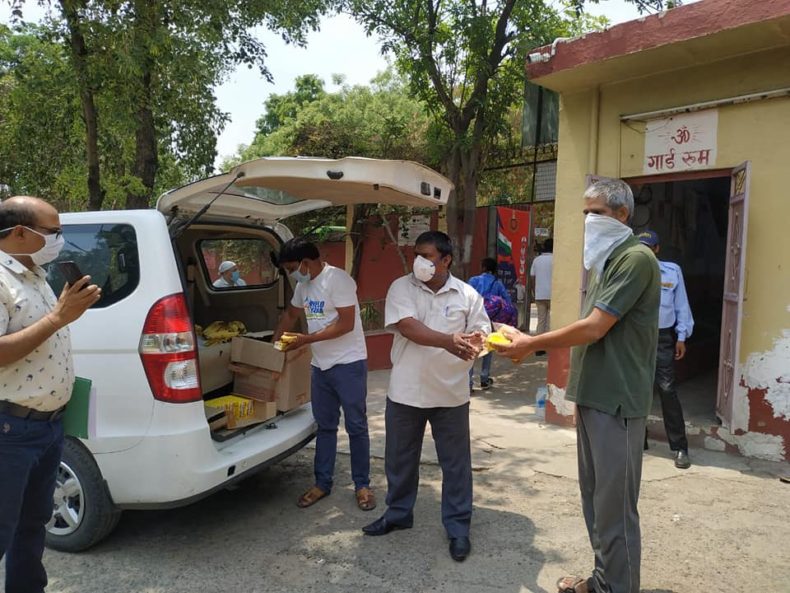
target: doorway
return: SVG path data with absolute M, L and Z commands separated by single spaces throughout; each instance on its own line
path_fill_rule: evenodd
M 730 185 L 730 171 L 721 173 L 711 172 L 705 176 L 692 177 L 668 176 L 628 180 L 634 192 L 635 206 L 633 225 L 635 234 L 649 229 L 658 233 L 660 240 L 659 260 L 677 263 L 682 270 L 694 321 L 693 333 L 687 341 L 687 355 L 675 365 L 678 390 L 686 421 L 696 426 L 711 426 L 719 423 L 716 412 L 724 295 L 725 266 L 727 253 Z M 655 397 L 652 414 L 661 416 L 660 398 Z

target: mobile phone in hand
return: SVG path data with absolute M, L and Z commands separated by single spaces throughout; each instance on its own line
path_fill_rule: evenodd
M 65 278 L 70 286 L 74 286 L 84 275 L 74 261 L 64 261 L 56 263 L 60 272 Z

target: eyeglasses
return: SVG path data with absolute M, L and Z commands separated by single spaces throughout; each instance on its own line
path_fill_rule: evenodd
M 56 239 L 61 237 L 63 232 L 62 228 L 58 228 L 48 227 L 40 225 L 31 225 L 37 228 L 47 231 L 47 235 L 55 235 Z

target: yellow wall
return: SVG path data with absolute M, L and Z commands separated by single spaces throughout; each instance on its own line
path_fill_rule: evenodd
M 558 174 L 555 219 L 555 271 L 553 285 L 552 326 L 559 327 L 578 317 L 583 225 L 581 198 L 587 173 L 626 178 L 643 175 L 644 124 L 632 122 L 627 125 L 620 122 L 621 115 L 669 108 L 790 86 L 790 47 L 776 50 L 600 87 L 597 143 L 589 144 L 590 135 L 595 129 L 595 90 L 561 96 Z M 790 98 L 779 98 L 719 108 L 718 155 L 714 168 L 733 167 L 747 160 L 752 162 L 752 171 L 747 242 L 747 276 L 740 353 L 741 364 L 752 353 L 769 351 L 785 330 L 790 332 Z

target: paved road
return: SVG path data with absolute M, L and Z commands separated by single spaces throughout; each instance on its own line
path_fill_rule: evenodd
M 330 497 L 303 511 L 293 503 L 311 478 L 311 450 L 307 450 L 230 490 L 185 508 L 170 511 L 125 513 L 116 531 L 104 543 L 81 555 L 46 552 L 51 593 L 143 592 L 147 593 L 246 592 L 314 592 L 555 593 L 554 581 L 563 573 L 588 571 L 591 559 L 580 511 L 575 476 L 575 437 L 571 430 L 543 426 L 533 412 L 534 390 L 545 371 L 542 361 L 518 368 L 497 364 L 497 387 L 473 400 L 473 453 L 475 469 L 475 514 L 473 520 L 473 553 L 463 565 L 450 560 L 439 511 L 441 478 L 429 440 L 426 446 L 414 528 L 374 539 L 362 535 L 359 528 L 379 516 L 380 508 L 367 514 L 355 508 L 347 455 L 339 454 L 336 489 Z M 786 590 L 790 575 L 787 551 L 790 545 L 790 485 L 780 483 L 775 476 L 790 472 L 789 465 L 755 461 L 708 451 L 691 451 L 695 466 L 684 472 L 673 467 L 665 444 L 654 443 L 646 459 L 640 504 L 643 532 L 643 593 L 681 593 L 722 588 L 732 592 Z M 371 374 L 370 413 L 374 455 L 382 453 L 384 374 Z M 383 499 L 383 462 L 373 460 L 374 484 Z

